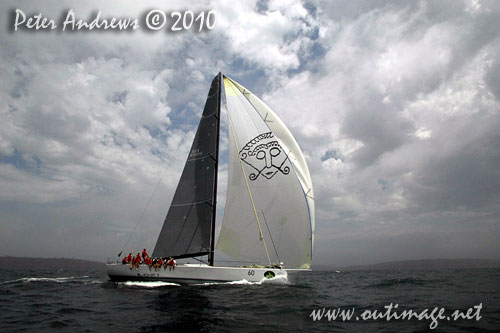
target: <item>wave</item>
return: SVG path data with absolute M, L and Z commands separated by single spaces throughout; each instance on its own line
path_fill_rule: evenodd
M 118 286 L 134 287 L 155 288 L 167 286 L 180 286 L 180 284 L 168 282 L 160 281 L 128 281 L 124 282 L 118 282 Z
M 62 283 L 71 282 L 94 283 L 103 283 L 99 280 L 88 280 L 91 276 L 81 276 L 59 277 L 25 277 L 13 280 L 6 281 L 0 282 L 0 284 L 7 284 L 20 283 L 43 282 L 49 282 Z
M 278 285 L 283 285 L 287 284 L 288 280 L 287 277 L 281 276 L 276 276 L 278 277 L 270 278 L 263 278 L 261 281 L 251 282 L 245 279 L 233 281 L 225 282 L 210 282 L 195 284 L 194 285 L 208 286 L 213 285 L 261 285 L 265 284 Z
M 245 279 L 241 280 L 224 282 L 209 282 L 193 284 L 193 285 L 200 286 L 222 285 L 251 285 L 260 284 L 260 282 L 252 282 L 248 281 Z
M 277 276 L 273 278 L 265 278 L 260 282 L 263 284 L 280 285 L 284 285 L 288 283 L 288 278 L 285 276 Z
M 437 282 L 439 281 L 433 280 L 426 280 L 417 278 L 413 278 L 409 277 L 410 278 L 401 278 L 389 279 L 385 279 L 379 282 L 365 287 L 364 289 L 369 288 L 378 288 L 389 287 L 397 285 L 424 285 L 430 283 Z

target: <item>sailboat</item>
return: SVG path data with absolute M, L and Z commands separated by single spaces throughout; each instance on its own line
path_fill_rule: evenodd
M 174 269 L 166 268 L 154 269 L 142 264 L 138 268 L 116 262 L 107 264 L 107 273 L 112 281 L 164 281 L 182 284 L 240 281 L 258 282 L 270 279 L 287 279 L 289 270 L 309 270 L 311 265 L 314 237 L 315 215 L 312 181 L 304 156 L 292 134 L 274 112 L 254 94 L 237 82 L 220 73 L 213 79 L 195 137 L 180 179 L 151 257 L 194 258 L 202 263 L 177 264 Z M 229 154 L 226 204 L 217 244 L 215 246 L 216 218 L 222 83 L 224 87 L 229 133 Z M 246 265 L 236 266 L 215 266 L 215 249 Z M 206 264 L 198 258 L 207 258 Z

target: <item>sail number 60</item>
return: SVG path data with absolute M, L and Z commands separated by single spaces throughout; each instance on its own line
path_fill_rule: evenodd
M 255 275 L 255 271 L 253 270 L 249 270 L 248 273 L 249 276 L 254 276 Z

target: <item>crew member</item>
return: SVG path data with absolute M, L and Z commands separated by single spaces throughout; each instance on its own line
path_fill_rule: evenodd
M 141 257 L 140 253 L 137 253 L 136 260 L 135 258 L 135 263 L 136 269 L 138 269 L 141 262 Z
M 169 259 L 168 266 L 169 264 L 169 270 L 175 269 L 175 264 L 176 266 L 175 258 L 174 260 L 171 256 Z

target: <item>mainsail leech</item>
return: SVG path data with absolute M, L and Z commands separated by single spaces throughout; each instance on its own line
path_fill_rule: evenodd
M 215 233 L 216 213 L 217 195 L 218 173 L 219 146 L 220 138 L 220 116 L 221 94 L 221 89 L 222 81 L 221 83 L 222 74 L 219 72 L 217 79 L 218 79 L 217 100 L 217 114 L 214 116 L 217 118 L 216 127 L 216 149 L 215 156 L 212 156 L 215 162 L 214 173 L 213 191 L 212 212 L 211 235 L 210 244 L 209 265 L 214 267 L 215 247 Z

